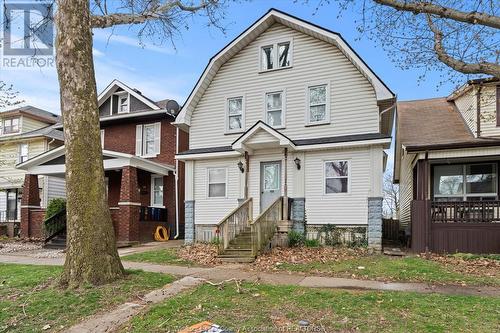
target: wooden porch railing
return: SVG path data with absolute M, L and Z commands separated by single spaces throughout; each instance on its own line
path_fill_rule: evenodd
M 257 256 L 273 237 L 277 229 L 278 223 L 283 217 L 283 197 L 279 197 L 268 207 L 250 224 L 251 228 L 252 248 L 252 255 Z
M 496 200 L 489 200 L 485 201 L 431 201 L 431 223 L 500 223 L 500 201 Z
M 226 248 L 227 249 L 231 240 L 232 240 L 240 233 L 249 226 L 252 219 L 253 202 L 252 198 L 249 198 L 241 204 L 222 219 L 216 226 L 216 234 L 218 238 L 218 253 L 222 254 Z

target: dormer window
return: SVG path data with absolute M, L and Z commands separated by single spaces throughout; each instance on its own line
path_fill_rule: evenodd
M 120 95 L 119 98 L 118 109 L 118 113 L 128 113 L 129 111 L 129 98 L 128 94 L 126 95 Z
M 267 45 L 261 47 L 260 54 L 260 71 L 268 71 L 278 69 L 292 67 L 292 45 L 291 41 L 284 41 Z
M 3 122 L 2 130 L 2 134 L 7 134 L 18 133 L 20 129 L 19 125 L 20 121 L 19 118 L 10 118 L 8 119 L 4 119 Z

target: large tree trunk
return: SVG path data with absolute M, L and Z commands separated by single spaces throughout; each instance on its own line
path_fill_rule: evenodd
M 59 0 L 56 21 L 57 32 L 56 45 L 56 61 L 59 81 L 66 150 L 67 225 L 67 252 L 61 282 L 72 287 L 85 283 L 98 284 L 107 283 L 123 276 L 124 271 L 117 252 L 111 217 L 106 199 L 104 176 L 100 139 L 98 105 L 92 51 L 92 35 L 90 25 L 89 0 Z

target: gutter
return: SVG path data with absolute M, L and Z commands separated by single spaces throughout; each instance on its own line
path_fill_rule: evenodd
M 179 194 L 178 190 L 179 184 L 178 185 L 179 178 L 179 174 L 178 176 L 179 170 L 179 160 L 175 158 L 175 170 L 174 174 L 175 178 L 175 189 L 176 221 L 176 236 L 175 234 L 174 239 L 178 238 L 180 233 L 179 230 Z M 179 146 L 179 129 L 180 128 L 176 127 L 176 154 L 178 154 Z

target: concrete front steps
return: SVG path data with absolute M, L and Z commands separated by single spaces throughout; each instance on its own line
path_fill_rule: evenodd
M 254 262 L 255 258 L 252 254 L 251 232 L 250 227 L 248 227 L 244 230 L 231 241 L 230 242 L 228 248 L 221 254 L 217 256 L 223 262 L 244 263 Z

